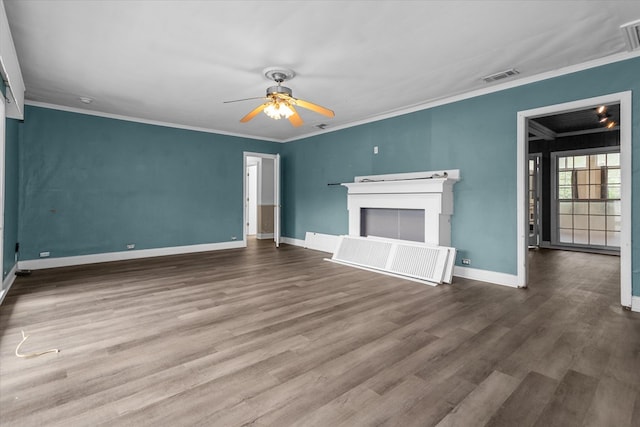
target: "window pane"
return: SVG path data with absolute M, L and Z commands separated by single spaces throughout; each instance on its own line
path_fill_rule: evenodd
M 601 185 L 597 184 L 599 185 L 590 185 L 589 188 L 590 188 L 589 199 L 594 199 L 596 200 L 601 198 Z
M 589 202 L 589 207 L 590 211 L 589 211 L 591 215 L 604 215 L 605 213 L 605 202 Z
M 619 216 L 608 216 L 606 220 L 607 230 L 610 231 L 620 231 L 621 229 L 621 217 Z
M 605 246 L 606 242 L 606 233 L 603 231 L 591 231 L 589 236 L 590 244 L 593 245 Z
M 590 212 L 588 210 L 589 206 L 589 202 L 575 202 L 574 205 L 574 213 L 577 214 L 586 215 Z
M 576 180 L 577 180 L 577 184 L 581 185 L 585 184 L 589 184 L 589 171 L 587 170 L 580 170 L 575 174 L 577 175 Z
M 559 202 L 559 213 L 564 214 L 571 214 L 573 210 L 572 209 L 572 202 Z
M 587 215 L 574 215 L 573 219 L 574 225 L 574 229 L 580 229 L 585 230 L 589 228 L 589 216 Z
M 564 157 L 559 157 L 557 158 L 558 164 L 558 168 L 561 169 L 565 169 L 566 167 L 566 158 Z
M 572 172 L 568 171 L 569 172 L 559 172 L 558 179 L 558 184 L 561 185 L 571 185 L 572 183 Z
M 597 155 L 596 156 L 596 165 L 597 167 L 601 167 L 606 166 L 606 154 L 599 154 Z
M 559 224 L 560 228 L 571 228 L 573 227 L 572 216 L 573 215 L 559 215 Z
M 618 185 L 611 185 L 607 186 L 607 198 L 610 199 L 620 199 L 621 195 L 620 186 Z
M 573 169 L 573 157 L 567 157 L 566 160 L 566 168 L 569 169 Z
M 572 229 L 560 229 L 559 232 L 559 241 L 562 243 L 573 243 L 573 236 Z
M 572 197 L 572 187 L 570 186 L 560 186 L 558 190 L 558 195 L 559 199 L 571 199 Z
M 621 215 L 621 209 L 620 202 L 621 201 L 618 200 L 614 201 L 610 201 L 606 203 L 607 207 L 606 210 L 607 215 Z
M 575 156 L 574 159 L 574 169 L 582 168 L 586 168 L 587 166 L 587 156 Z
M 588 199 L 589 193 L 589 186 L 587 185 L 578 185 L 577 188 L 577 193 L 576 198 L 581 199 Z
M 607 183 L 612 184 L 620 184 L 621 182 L 620 169 L 607 169 Z
M 581 244 L 588 244 L 589 242 L 589 238 L 588 231 L 586 230 L 575 230 L 574 228 L 574 243 Z
M 606 229 L 605 225 L 606 221 L 605 220 L 605 216 L 600 216 L 592 215 L 588 218 L 590 218 L 589 223 L 589 229 L 592 230 L 604 230 Z
M 608 154 L 607 155 L 607 166 L 611 167 L 612 166 L 620 166 L 620 153 L 610 153 Z
M 620 232 L 613 232 L 609 231 L 608 233 L 607 231 L 607 246 L 611 246 L 618 247 L 620 246 Z

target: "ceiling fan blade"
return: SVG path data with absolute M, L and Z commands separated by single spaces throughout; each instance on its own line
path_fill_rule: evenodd
M 333 111 L 319 105 L 306 101 L 299 99 L 292 98 L 296 105 L 313 111 L 328 117 L 333 117 L 336 115 Z
M 260 97 L 255 97 L 242 99 L 227 101 L 222 102 L 224 103 L 231 103 L 243 101 L 259 99 L 267 99 L 266 97 L 262 96 Z
M 303 121 L 293 106 L 294 105 L 289 106 L 294 113 L 294 114 L 289 117 L 288 119 L 290 122 L 294 127 L 298 127 L 302 125 Z
M 247 122 L 264 110 L 269 103 L 265 103 L 257 107 L 241 119 L 240 122 L 244 123 Z

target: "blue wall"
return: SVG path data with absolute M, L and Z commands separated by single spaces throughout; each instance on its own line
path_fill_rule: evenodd
M 461 169 L 462 180 L 454 186 L 455 199 L 452 223 L 452 243 L 459 251 L 459 258 L 471 258 L 475 268 L 511 274 L 517 274 L 516 187 L 516 119 L 518 111 L 628 90 L 640 93 L 640 58 L 629 60 L 473 98 L 385 120 L 288 143 L 283 148 L 284 235 L 302 240 L 306 231 L 336 234 L 348 233 L 346 188 L 326 186 L 333 182 L 351 182 L 356 175 L 446 169 Z M 640 209 L 640 148 L 637 143 L 640 127 L 640 98 L 636 95 L 633 101 L 634 116 L 633 127 L 633 218 L 639 217 Z M 640 295 L 640 242 L 633 238 L 633 273 L 634 295 Z M 640 226 L 636 220 L 633 225 L 633 236 L 639 236 Z M 379 147 L 379 155 L 372 155 L 374 145 Z
M 20 217 L 19 232 L 21 260 L 36 259 L 41 251 L 49 251 L 52 257 L 60 257 L 123 251 L 128 243 L 136 243 L 136 249 L 169 247 L 230 241 L 232 236 L 242 239 L 242 213 L 243 151 L 275 153 L 281 144 L 214 134 L 191 131 L 27 106 L 21 138 L 20 163 Z

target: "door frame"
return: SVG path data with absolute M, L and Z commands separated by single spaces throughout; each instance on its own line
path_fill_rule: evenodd
M 242 197 L 243 204 L 243 241 L 245 248 L 247 245 L 247 226 L 246 228 L 247 216 L 246 202 L 247 194 L 246 195 L 247 187 L 247 157 L 257 157 L 263 159 L 270 159 L 274 161 L 274 236 L 275 247 L 279 247 L 281 239 L 281 208 L 280 155 L 278 154 L 272 154 L 243 151 L 243 199 Z M 258 191 L 261 191 L 261 180 L 259 177 L 258 182 Z
M 631 255 L 632 207 L 632 91 L 626 91 L 521 111 L 517 112 L 517 283 L 518 287 L 526 287 L 528 283 L 528 172 L 528 119 L 570 111 L 580 110 L 604 104 L 620 103 L 620 147 L 622 196 L 621 201 L 621 236 L 620 259 L 621 268 L 620 287 L 620 297 L 621 305 L 625 307 L 631 307 L 632 295 L 632 259 Z
M 0 104 L 2 104 L 0 108 L 0 264 L 2 273 L 2 279 L 0 282 L 0 295 L 2 295 L 2 291 L 4 291 L 5 280 L 4 273 L 5 272 L 4 257 L 5 227 L 4 219 L 5 215 L 5 175 L 6 171 L 5 162 L 6 126 L 6 102 L 3 94 L 0 90 Z

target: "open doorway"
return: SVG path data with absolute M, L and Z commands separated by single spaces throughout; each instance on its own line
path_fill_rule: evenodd
M 538 246 L 544 247 L 613 254 L 620 254 L 620 299 L 622 306 L 631 306 L 631 204 L 631 94 L 625 92 L 520 112 L 518 120 L 518 286 L 528 286 L 528 249 L 532 242 L 532 229 L 538 228 Z M 536 178 L 531 162 L 534 155 L 540 155 L 540 167 Z M 539 188 L 532 188 L 537 181 Z M 596 122 L 592 127 L 588 122 Z
M 278 247 L 280 240 L 280 190 L 279 155 L 244 152 L 244 178 L 243 182 L 244 196 L 244 230 L 243 234 L 245 243 L 249 237 L 261 240 L 273 240 Z

